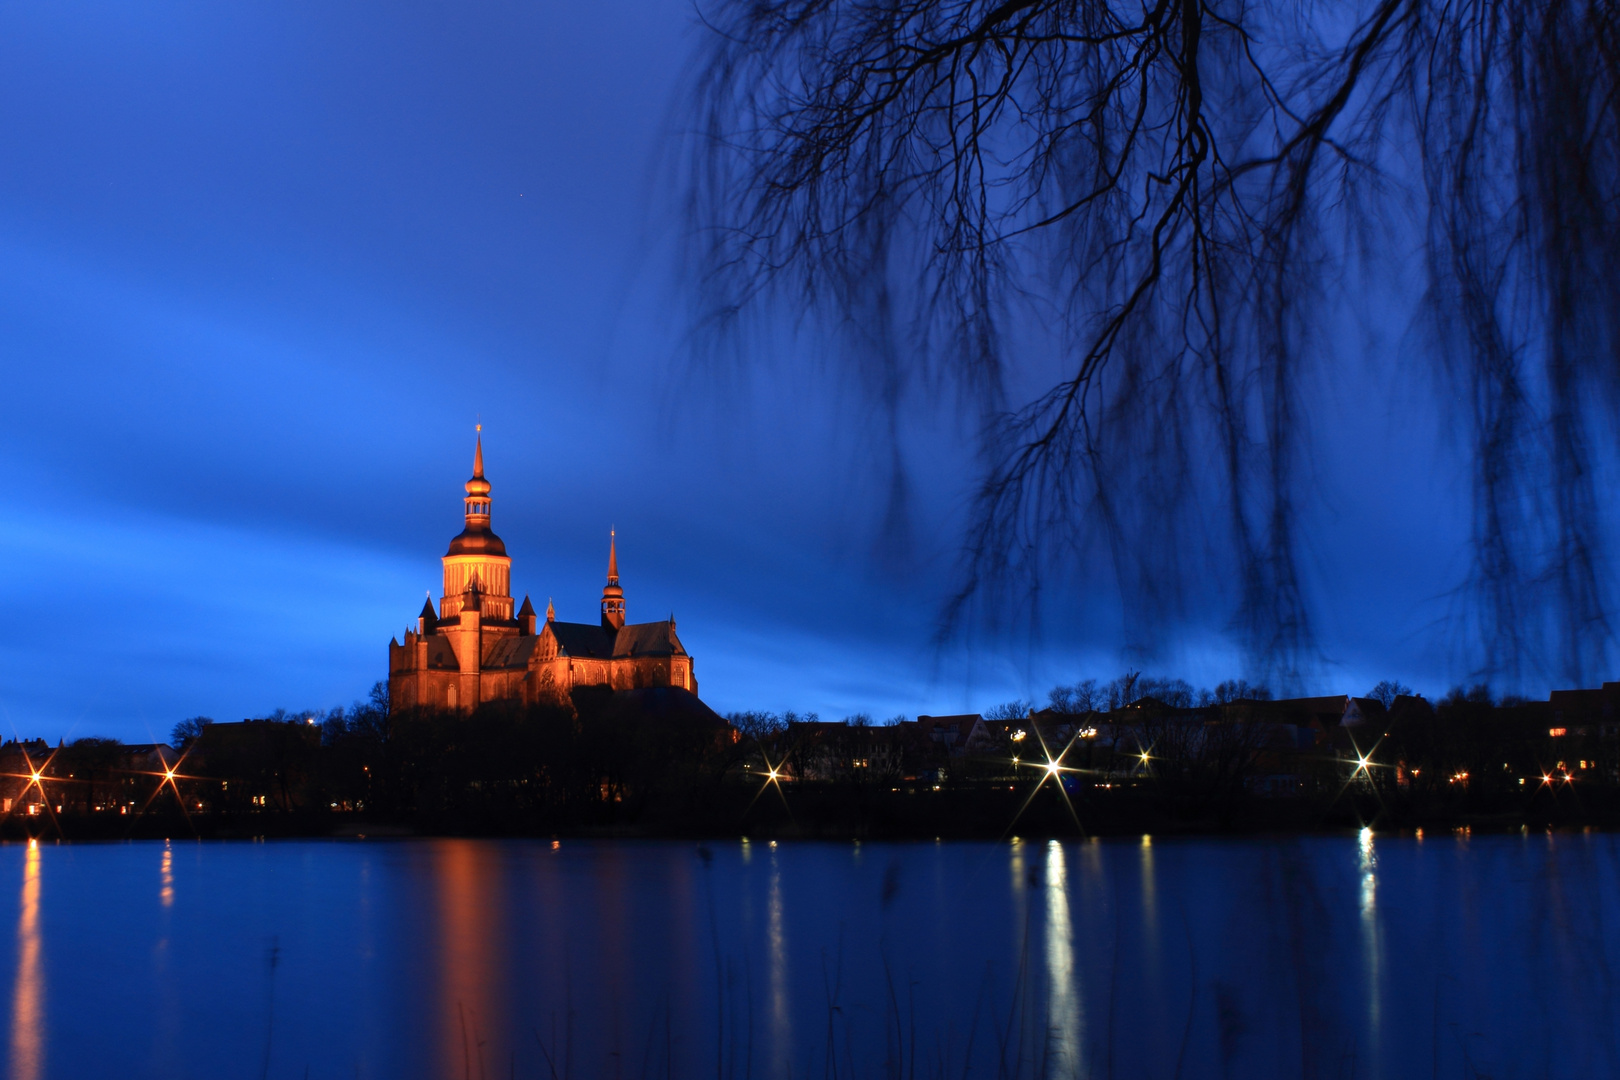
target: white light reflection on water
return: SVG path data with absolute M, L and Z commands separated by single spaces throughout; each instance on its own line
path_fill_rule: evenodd
M 1016 961 L 1009 966 L 1017 972 L 1018 985 L 1015 993 L 1021 998 L 1028 998 L 1032 993 L 1031 982 L 1038 977 L 1038 970 L 1030 962 L 1030 912 L 1031 900 L 1034 895 L 1034 883 L 1030 878 L 1031 871 L 1026 862 L 1026 855 L 1029 845 L 1018 837 L 1012 837 L 1010 844 L 1008 864 L 1010 872 L 1009 890 L 1011 917 L 1009 924 L 1011 932 L 1010 954 Z
M 1358 868 L 1360 875 L 1359 908 L 1361 942 L 1366 993 L 1367 1048 L 1364 1056 L 1376 1075 L 1380 1056 L 1381 939 L 1377 907 L 1377 860 L 1372 829 L 1364 828 L 1360 830 Z
M 770 1056 L 772 1075 L 785 1077 L 792 1076 L 792 1042 L 791 1003 L 788 985 L 787 950 L 785 935 L 780 857 L 773 841 L 769 855 L 769 879 L 767 907 L 770 993 L 771 997 L 770 1032 Z
M 1048 1029 L 1051 1041 L 1050 1076 L 1078 1076 L 1081 1071 L 1083 1036 L 1083 995 L 1074 955 L 1073 926 L 1069 903 L 1067 870 L 1064 849 L 1058 841 L 1052 839 L 1047 846 L 1046 879 L 1046 955 L 1048 982 Z
M 26 853 L 17 932 L 18 959 L 14 985 L 9 1077 L 13 1080 L 37 1080 L 44 1075 L 44 991 L 42 969 L 42 946 L 39 919 L 41 883 L 40 865 L 41 853 L 36 840 L 30 842 Z

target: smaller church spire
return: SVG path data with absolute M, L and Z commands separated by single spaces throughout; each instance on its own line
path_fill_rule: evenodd
M 483 478 L 483 462 L 481 444 L 481 422 L 475 425 L 476 434 L 475 449 L 474 478 Z
M 620 582 L 616 557 L 616 530 L 610 530 L 610 549 L 607 584 L 604 590 L 601 603 L 602 623 L 604 627 L 616 630 L 621 629 L 625 624 L 625 606 L 624 595 Z
M 548 604 L 546 612 L 546 621 L 549 623 L 554 622 L 556 617 L 552 599 L 548 597 Z

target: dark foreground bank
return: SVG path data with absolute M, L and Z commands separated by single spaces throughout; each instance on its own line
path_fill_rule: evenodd
M 10 742 L 0 751 L 1 837 L 81 838 L 408 835 L 887 838 L 977 838 L 1463 828 L 1490 831 L 1620 825 L 1620 742 L 1604 725 L 1549 733 L 1544 716 L 1507 709 L 1398 710 L 1379 724 L 1311 730 L 1249 709 L 1212 716 L 1136 706 L 1103 713 L 1043 714 L 1001 723 L 988 738 L 976 717 L 974 742 L 951 743 L 945 725 L 754 724 L 724 720 L 683 690 L 580 691 L 568 707 L 488 707 L 471 714 L 388 710 L 383 700 L 320 723 L 261 721 L 203 726 L 181 747 L 132 747 L 92 738 L 57 747 Z

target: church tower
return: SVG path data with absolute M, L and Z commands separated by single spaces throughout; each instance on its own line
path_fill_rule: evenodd
M 610 530 L 610 551 L 606 583 L 601 602 L 601 611 L 602 625 L 615 631 L 621 629 L 625 624 L 625 605 L 624 594 L 620 584 L 616 558 L 616 530 Z
M 469 590 L 475 588 L 483 619 L 513 620 L 514 606 L 510 591 L 510 559 L 500 538 L 491 531 L 491 484 L 485 479 L 479 425 L 472 478 L 465 485 L 465 528 L 451 542 L 447 553 L 443 558 L 443 591 L 440 607 L 440 619 L 453 620 L 459 616 Z

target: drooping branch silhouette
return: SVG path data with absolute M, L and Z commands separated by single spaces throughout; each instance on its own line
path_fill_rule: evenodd
M 1036 585 L 1044 571 L 1088 539 L 1107 543 L 1136 642 L 1148 642 L 1210 565 L 1186 538 L 1221 533 L 1217 557 L 1230 558 L 1235 614 L 1256 673 L 1289 688 L 1314 654 L 1311 610 L 1299 567 L 1303 457 L 1313 448 L 1302 417 L 1342 310 L 1329 295 L 1344 275 L 1396 271 L 1422 248 L 1433 372 L 1474 439 L 1476 565 L 1458 625 L 1477 631 L 1478 666 L 1513 680 L 1531 668 L 1572 681 L 1593 673 L 1611 647 L 1594 476 L 1594 429 L 1613 415 L 1620 201 L 1620 20 L 1602 2 L 1373 0 L 1356 8 L 1187 0 L 1115 4 L 1084 0 L 714 0 L 701 8 L 713 34 L 699 80 L 700 123 L 688 194 L 704 328 L 723 335 L 755 308 L 786 304 L 850 330 L 847 352 L 893 420 L 912 387 L 954 394 L 977 409 L 983 477 L 970 535 L 964 587 L 950 613 Z M 1043 367 L 1033 326 L 1057 329 L 1061 367 Z M 1410 219 L 1415 237 L 1404 249 L 1391 223 Z

